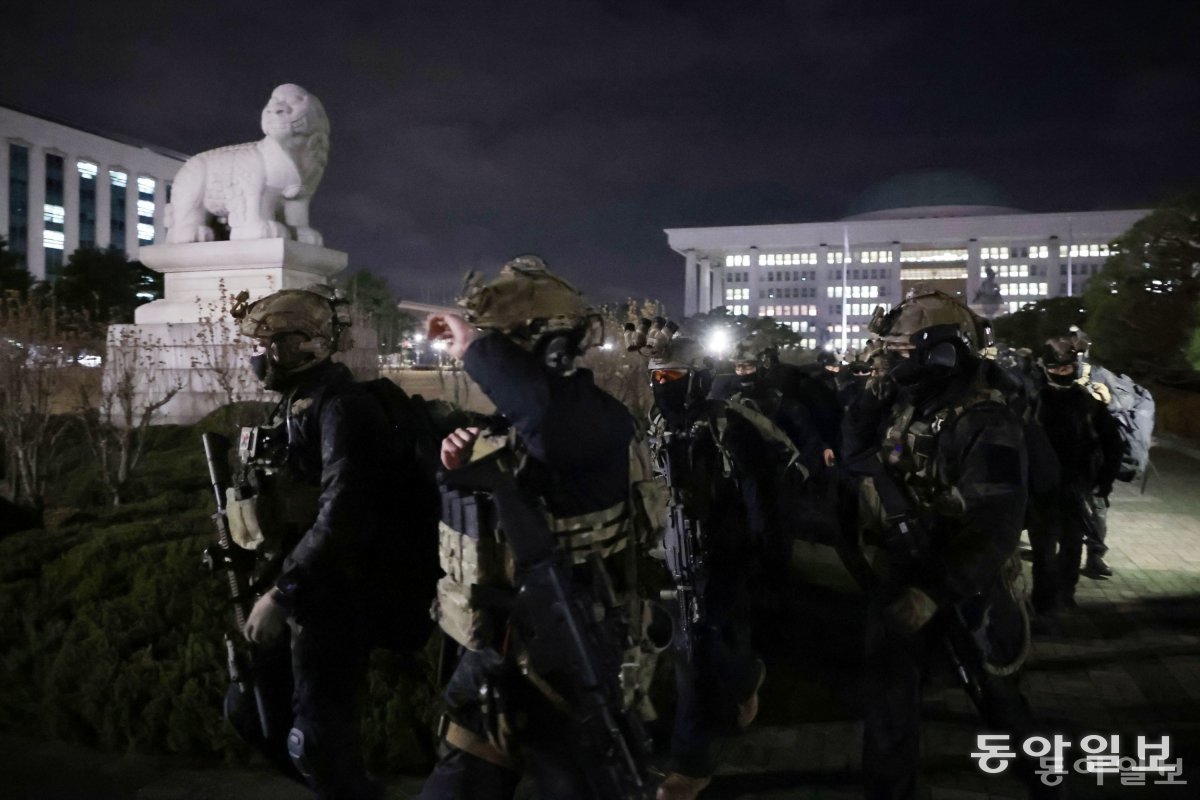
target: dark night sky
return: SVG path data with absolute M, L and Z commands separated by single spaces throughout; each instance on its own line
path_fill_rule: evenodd
M 350 252 L 351 264 L 386 276 L 398 294 L 417 300 L 447 300 L 468 268 L 492 270 L 518 252 L 537 252 L 598 302 L 632 295 L 660 297 L 679 310 L 682 260 L 666 246 L 665 227 L 811 221 L 842 217 L 860 193 L 895 174 L 917 170 L 965 170 L 997 185 L 1016 207 L 1039 211 L 1151 206 L 1200 183 L 1200 4 L 1189 0 L 1138 2 L 941 2 L 582 0 L 483 2 L 292 2 L 209 0 L 203 3 L 94 0 L 86 3 L 11 3 L 0 31 L 0 102 L 92 129 L 136 137 L 188 153 L 258 138 L 258 113 L 275 84 L 297 82 L 323 99 L 333 126 L 331 162 L 314 204 L 314 221 L 329 246 Z

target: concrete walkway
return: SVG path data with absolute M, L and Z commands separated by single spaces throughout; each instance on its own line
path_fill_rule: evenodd
M 1071 740 L 1070 761 L 1080 757 L 1079 740 L 1084 734 L 1120 735 L 1120 755 L 1135 756 L 1137 736 L 1171 736 L 1172 758 L 1183 757 L 1182 786 L 1155 785 L 1158 773 L 1146 773 L 1146 786 L 1121 785 L 1117 776 L 1072 775 L 1068 780 L 1073 798 L 1200 798 L 1200 523 L 1200 459 L 1195 452 L 1158 447 L 1145 495 L 1137 487 L 1118 483 L 1109 514 L 1109 561 L 1116 573 L 1110 580 L 1081 579 L 1078 611 L 1063 615 L 1060 634 L 1036 639 L 1024 680 L 1026 693 L 1043 723 Z M 759 722 L 749 733 L 723 744 L 725 766 L 702 800 L 767 800 L 860 797 L 860 739 L 861 604 L 827 548 L 808 547 L 802 556 L 808 583 L 794 607 L 780 617 L 788 626 L 764 649 L 769 669 Z M 0 796 L 14 800 L 54 798 L 165 800 L 300 800 L 310 795 L 266 770 L 231 769 L 203 763 L 136 757 L 115 758 L 64 745 L 33 743 L 0 736 Z M 945 678 L 933 682 L 926 692 L 922 796 L 936 800 L 990 800 L 1023 797 L 1022 788 L 1007 776 L 984 776 L 970 757 L 979 728 L 975 713 L 963 693 Z M 392 780 L 388 795 L 393 800 L 414 797 L 421 778 Z

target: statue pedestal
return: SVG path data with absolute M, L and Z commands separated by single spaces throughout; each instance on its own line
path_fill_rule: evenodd
M 113 392 L 126 372 L 134 371 L 134 413 L 163 397 L 172 387 L 179 390 L 153 417 L 154 424 L 192 424 L 220 406 L 238 400 L 275 400 L 275 393 L 265 391 L 247 364 L 255 343 L 238 334 L 228 313 L 234 296 L 247 289 L 252 301 L 282 289 L 300 289 L 326 283 L 349 263 L 346 253 L 282 238 L 154 245 L 141 248 L 139 258 L 144 264 L 164 275 L 164 298 L 136 308 L 134 324 L 109 326 L 104 381 L 106 392 Z M 348 365 L 360 381 L 378 376 L 378 352 L 374 330 L 356 327 L 350 330 L 352 349 L 333 358 Z

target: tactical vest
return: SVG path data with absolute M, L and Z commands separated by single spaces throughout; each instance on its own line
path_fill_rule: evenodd
M 499 527 L 490 495 L 485 492 L 459 490 L 441 486 L 442 518 L 439 527 L 439 561 L 445 576 L 439 579 L 431 614 L 443 631 L 456 642 L 470 650 L 505 649 L 507 616 L 515 590 L 513 557 Z M 647 697 L 653 675 L 656 655 L 670 645 L 670 640 L 653 641 L 650 623 L 652 608 L 635 594 L 637 550 L 655 538 L 665 521 L 665 500 L 654 477 L 644 445 L 636 441 L 631 445 L 630 488 L 628 497 L 604 510 L 568 517 L 547 516 L 548 525 L 575 566 L 585 563 L 596 552 L 610 567 L 624 573 L 627 593 L 622 600 L 628 611 L 634 645 L 622 658 L 621 679 L 627 707 L 637 704 L 643 719 L 654 719 L 655 712 Z M 478 440 L 472 457 L 477 458 L 500 447 L 512 447 L 512 440 Z
M 285 421 L 277 425 L 245 427 L 241 429 L 238 452 L 239 464 L 234 483 L 227 490 L 227 519 L 232 539 L 244 549 L 257 552 L 268 560 L 285 553 L 313 523 L 317 516 L 320 488 L 298 478 L 287 462 L 288 442 L 287 425 Z
M 499 632 L 495 629 L 494 610 L 505 606 L 504 596 L 513 591 L 513 561 L 498 525 L 489 495 L 483 492 L 467 492 L 442 486 L 442 519 L 439 525 L 439 561 L 445 576 L 439 580 L 433 615 L 442 629 L 458 643 L 471 650 L 493 645 Z M 607 560 L 629 547 L 633 527 L 631 498 L 627 497 L 612 506 L 595 512 L 568 517 L 558 517 L 547 513 L 547 524 L 575 565 L 584 564 L 593 553 Z M 503 447 L 512 448 L 515 443 L 484 440 L 477 443 L 474 456 Z
M 1003 392 L 987 384 L 979 373 L 964 396 L 954 405 L 939 410 L 929 417 L 917 419 L 915 407 L 910 403 L 900 407 L 894 415 L 886 433 L 880 454 L 883 464 L 910 490 L 920 511 L 953 512 L 962 499 L 955 498 L 953 485 L 958 476 L 945 475 L 937 457 L 937 444 L 940 434 L 951 429 L 958 419 L 969 410 L 988 404 L 1007 407 L 1007 397 Z

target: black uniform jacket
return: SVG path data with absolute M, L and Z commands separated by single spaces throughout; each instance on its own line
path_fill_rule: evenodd
M 400 594 L 413 599 L 385 612 L 393 617 L 425 615 L 437 573 L 436 524 L 439 509 L 433 476 L 417 463 L 410 441 L 392 428 L 378 399 L 357 383 L 344 365 L 328 362 L 320 365 L 286 396 L 284 404 L 288 433 L 288 465 L 299 479 L 320 486 L 316 519 L 287 555 L 278 584 L 299 608 L 336 604 L 352 595 L 394 606 Z
M 568 517 L 606 509 L 629 497 L 629 448 L 635 429 L 633 418 L 619 401 L 595 385 L 591 371 L 582 368 L 567 376 L 557 376 L 544 367 L 538 358 L 499 333 L 485 333 L 468 346 L 463 367 L 516 430 L 531 459 L 522 475 L 522 485 L 543 498 L 554 516 Z

